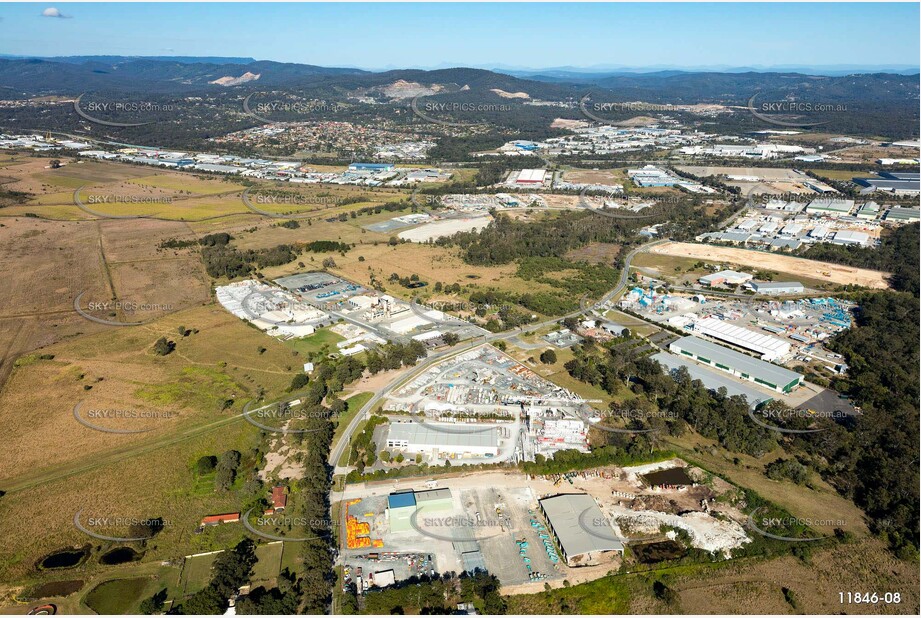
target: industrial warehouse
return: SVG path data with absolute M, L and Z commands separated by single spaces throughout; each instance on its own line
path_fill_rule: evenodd
M 690 357 L 702 363 L 718 368 L 731 374 L 756 383 L 780 393 L 788 393 L 803 383 L 803 376 L 787 369 L 746 355 L 694 336 L 688 336 L 671 343 L 669 348 L 672 352 Z
M 735 346 L 752 351 L 760 355 L 762 360 L 769 361 L 781 359 L 790 353 L 790 346 L 789 342 L 744 328 L 713 317 L 708 317 L 697 321 L 694 325 L 694 332 L 724 341 Z
M 589 494 L 564 494 L 540 500 L 539 505 L 557 541 L 561 554 L 569 566 L 584 566 L 598 564 L 608 559 L 612 558 L 612 554 L 623 554 L 624 544 L 615 537 L 611 528 L 594 499 Z
M 346 570 L 367 579 L 373 573 L 373 586 L 385 586 L 423 575 L 485 571 L 496 576 L 504 586 L 552 581 L 558 585 L 566 581 L 595 579 L 622 565 L 643 562 L 642 553 L 666 547 L 693 547 L 725 556 L 751 541 L 742 524 L 747 514 L 717 497 L 731 489 L 729 484 L 700 482 L 709 475 L 679 459 L 627 467 L 611 466 L 562 474 L 525 474 L 516 470 L 484 471 L 434 480 L 394 479 L 384 484 L 347 485 L 341 497 L 341 558 Z M 675 545 L 677 530 L 683 531 L 679 545 Z
M 477 457 L 496 457 L 499 451 L 499 427 L 478 425 L 477 428 L 462 431 L 456 426 L 441 425 L 427 422 L 405 422 L 390 424 L 387 432 L 386 443 L 388 450 L 402 451 L 411 455 L 423 454 L 434 459 L 446 458 L 451 459 Z
M 587 404 L 580 396 L 545 379 L 524 365 L 489 345 L 483 345 L 434 365 L 390 394 L 383 406 L 383 412 L 411 413 L 420 422 L 391 424 L 388 436 L 377 441 L 377 445 L 387 445 L 429 458 L 429 463 L 458 459 L 463 464 L 477 458 L 493 458 L 497 461 L 520 460 L 533 461 L 539 453 L 548 458 L 560 449 L 588 450 L 586 425 L 583 419 Z
M 452 495 L 449 487 L 424 491 L 408 491 L 393 493 L 388 496 L 388 502 L 386 514 L 390 532 L 403 532 L 411 530 L 413 525 L 413 515 L 418 511 L 428 514 L 453 510 L 454 506 Z
M 692 380 L 699 380 L 707 390 L 716 391 L 724 389 L 727 396 L 743 396 L 753 410 L 774 399 L 771 394 L 759 390 L 731 377 L 722 371 L 713 369 L 689 360 L 684 355 L 678 355 L 663 351 L 655 354 L 649 358 L 656 361 L 673 377 L 679 369 L 684 368 Z

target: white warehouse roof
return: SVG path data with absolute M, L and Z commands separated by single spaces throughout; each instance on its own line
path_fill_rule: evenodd
M 516 182 L 524 182 L 541 183 L 544 181 L 546 174 L 546 170 L 542 169 L 523 169 L 517 177 Z
M 568 559 L 591 552 L 623 551 L 624 547 L 622 542 L 616 538 L 614 531 L 606 522 L 608 521 L 592 497 L 586 494 L 565 494 L 541 499 L 540 504 L 550 524 Z M 598 533 L 589 533 L 588 527 L 598 526 Z
M 743 328 L 712 317 L 708 317 L 695 323 L 695 331 L 761 354 L 763 359 L 770 360 L 779 358 L 790 352 L 790 343 L 780 339 Z
M 447 431 L 438 431 L 439 425 L 427 421 L 425 424 L 417 422 L 400 422 L 391 424 L 386 439 L 396 441 L 406 441 L 409 445 L 436 448 L 440 450 L 462 449 L 466 447 L 493 448 L 498 447 L 498 431 L 496 427 L 487 427 L 467 428 L 467 431 L 461 431 L 455 426 L 445 426 Z
M 867 233 L 863 232 L 848 230 L 844 230 L 835 232 L 834 240 L 840 242 L 862 244 L 866 244 L 869 240 L 869 236 Z

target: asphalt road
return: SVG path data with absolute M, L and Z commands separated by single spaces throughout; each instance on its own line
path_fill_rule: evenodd
M 396 388 L 416 377 L 434 364 L 452 356 L 458 355 L 485 343 L 515 338 L 524 332 L 536 330 L 569 317 L 574 317 L 583 313 L 587 310 L 599 309 L 623 291 L 628 282 L 630 264 L 636 255 L 666 241 L 656 240 L 639 246 L 627 254 L 617 285 L 598 301 L 589 307 L 583 307 L 571 313 L 535 324 L 530 324 L 505 331 L 475 338 L 458 344 L 452 348 L 431 355 L 378 391 L 361 409 L 352 419 L 338 441 L 331 450 L 328 461 L 329 465 L 335 468 L 344 451 L 348 446 L 359 424 L 374 408 L 377 404 Z

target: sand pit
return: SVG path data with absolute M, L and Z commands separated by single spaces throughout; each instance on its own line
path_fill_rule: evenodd
M 650 249 L 651 253 L 736 264 L 754 269 L 775 271 L 805 278 L 824 280 L 839 284 L 854 284 L 870 288 L 885 289 L 889 287 L 887 280 L 889 273 L 828 263 L 766 252 L 728 247 L 720 247 L 702 244 L 668 242 Z

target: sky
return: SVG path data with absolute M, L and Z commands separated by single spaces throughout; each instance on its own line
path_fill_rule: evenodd
M 682 67 L 686 68 L 808 66 L 919 66 L 919 3 L 907 3 L 678 3 L 590 4 L 510 3 L 502 4 L 392 3 L 293 4 L 239 3 L 133 3 L 111 4 L 73 3 L 0 3 L 0 54 L 43 56 L 75 55 L 230 56 L 321 65 L 376 69 L 460 66 L 518 68 L 588 67 Z

